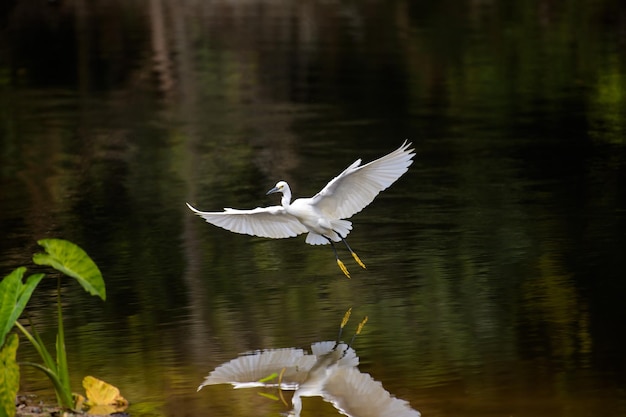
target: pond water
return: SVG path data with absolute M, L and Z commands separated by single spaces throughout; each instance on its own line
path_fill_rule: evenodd
M 63 297 L 69 359 L 76 392 L 84 375 L 93 375 L 120 387 L 133 416 L 275 416 L 289 409 L 253 391 L 215 385 L 195 392 L 202 379 L 217 366 L 249 350 L 289 347 L 308 348 L 312 342 L 334 339 L 344 312 L 352 306 L 354 318 L 345 329 L 351 333 L 361 316 L 370 319 L 354 344 L 363 370 L 426 416 L 626 416 L 626 323 L 624 264 L 626 225 L 626 3 L 610 0 L 538 1 L 257 1 L 77 0 L 73 2 L 14 1 L 0 11 L 0 226 L 0 271 L 4 276 L 19 265 L 30 265 L 40 237 L 66 238 L 82 246 L 101 267 L 107 287 L 107 302 L 89 296 L 73 281 L 64 282 Z M 278 197 L 264 195 L 280 178 L 289 181 L 296 196 L 311 196 L 357 158 L 372 160 L 398 147 L 406 139 L 412 141 L 417 155 L 408 173 L 354 218 L 349 241 L 368 267 L 359 269 L 342 247 L 340 253 L 353 275 L 350 281 L 337 269 L 330 247 L 305 245 L 303 237 L 273 241 L 231 233 L 207 224 L 188 210 L 185 201 L 205 211 L 277 204 Z M 55 337 L 55 280 L 42 281 L 27 312 L 50 343 Z M 23 366 L 21 391 L 53 396 L 44 376 Z M 303 400 L 303 416 L 335 416 L 339 412 L 317 397 Z M 38 360 L 22 337 L 20 360 Z

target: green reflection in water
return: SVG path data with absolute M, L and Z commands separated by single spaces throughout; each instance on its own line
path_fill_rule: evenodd
M 282 410 L 259 395 L 217 389 L 204 398 L 194 391 L 206 372 L 241 351 L 267 347 L 302 345 L 333 335 L 335 318 L 350 304 L 371 319 L 357 346 L 366 370 L 427 415 L 624 415 L 622 327 L 624 190 L 624 55 L 620 53 L 623 4 L 614 1 L 421 3 L 397 0 L 392 2 L 267 4 L 218 2 L 71 3 L 30 14 L 28 2 L 18 2 L 5 21 L 12 32 L 10 50 L 1 49 L 0 147 L 0 219 L 6 240 L 0 242 L 1 264 L 6 269 L 25 263 L 22 254 L 36 238 L 61 235 L 84 246 L 102 268 L 111 296 L 105 306 L 97 306 L 68 291 L 70 359 L 78 375 L 92 373 L 120 387 L 139 415 L 177 415 L 187 411 L 216 415 L 268 415 Z M 185 200 L 204 208 L 254 207 L 271 202 L 262 194 L 279 179 L 288 179 L 300 195 L 309 195 L 358 156 L 368 160 L 394 148 L 406 137 L 418 145 L 418 158 L 406 177 L 356 218 L 351 243 L 369 267 L 349 281 L 338 275 L 328 248 L 307 248 L 301 239 L 273 242 L 217 231 L 186 213 Z M 45 327 L 49 310 L 44 296 L 30 314 Z M 305 407 L 322 415 L 337 415 L 321 401 Z M 101 316 L 103 321 L 90 327 L 84 320 L 84 310 Z M 56 24 L 39 20 L 48 13 Z

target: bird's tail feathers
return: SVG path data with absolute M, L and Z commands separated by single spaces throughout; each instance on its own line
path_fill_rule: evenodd
M 352 229 L 352 224 L 350 221 L 346 220 L 332 220 L 331 223 L 333 229 L 341 238 L 345 238 L 350 232 Z M 340 237 L 336 240 L 333 237 L 333 241 L 339 241 L 340 241 Z
M 329 243 L 329 241 L 323 236 L 313 232 L 309 232 L 307 236 L 305 241 L 307 244 L 314 245 L 325 245 Z
M 331 226 L 333 230 L 328 236 L 333 242 L 339 242 L 349 234 L 352 229 L 352 222 L 345 220 L 331 220 Z M 329 243 L 327 238 L 319 234 L 313 232 L 309 232 L 305 240 L 307 244 L 314 245 L 325 245 Z

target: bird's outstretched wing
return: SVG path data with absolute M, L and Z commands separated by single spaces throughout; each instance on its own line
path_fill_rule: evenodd
M 284 238 L 293 237 L 303 233 L 307 232 L 307 228 L 294 217 L 288 214 L 282 206 L 273 206 L 248 210 L 241 210 L 225 208 L 223 212 L 204 212 L 196 209 L 187 202 L 187 206 L 196 214 L 204 218 L 207 222 L 230 231 L 238 233 L 270 238 Z
M 278 386 L 280 381 L 280 389 L 295 390 L 302 381 L 306 378 L 308 370 L 312 367 L 316 360 L 315 356 L 306 354 L 302 349 L 290 348 L 257 351 L 243 355 L 219 366 L 206 377 L 203 383 L 199 386 L 198 390 L 207 385 L 226 384 L 231 384 L 236 388 L 246 388 L 260 386 Z
M 356 161 L 327 184 L 321 191 L 311 198 L 311 202 L 327 214 L 335 218 L 342 219 L 348 218 L 357 213 L 373 201 L 376 196 L 392 184 L 407 171 L 409 166 L 413 163 L 414 149 L 409 149 L 412 143 L 405 141 L 398 149 L 376 160 L 361 166 L 361 159 Z
M 420 413 L 410 407 L 409 403 L 405 401 L 392 396 L 382 385 L 379 381 L 374 380 L 369 374 L 360 372 L 356 367 L 338 369 L 326 382 L 321 395 L 325 400 L 330 402 L 341 412 L 346 415 L 356 417 L 420 417 Z

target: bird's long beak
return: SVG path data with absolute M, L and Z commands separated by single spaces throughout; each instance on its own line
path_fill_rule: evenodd
M 271 189 L 265 194 L 268 195 L 274 193 L 279 192 L 279 188 L 277 187 L 275 187 Z

